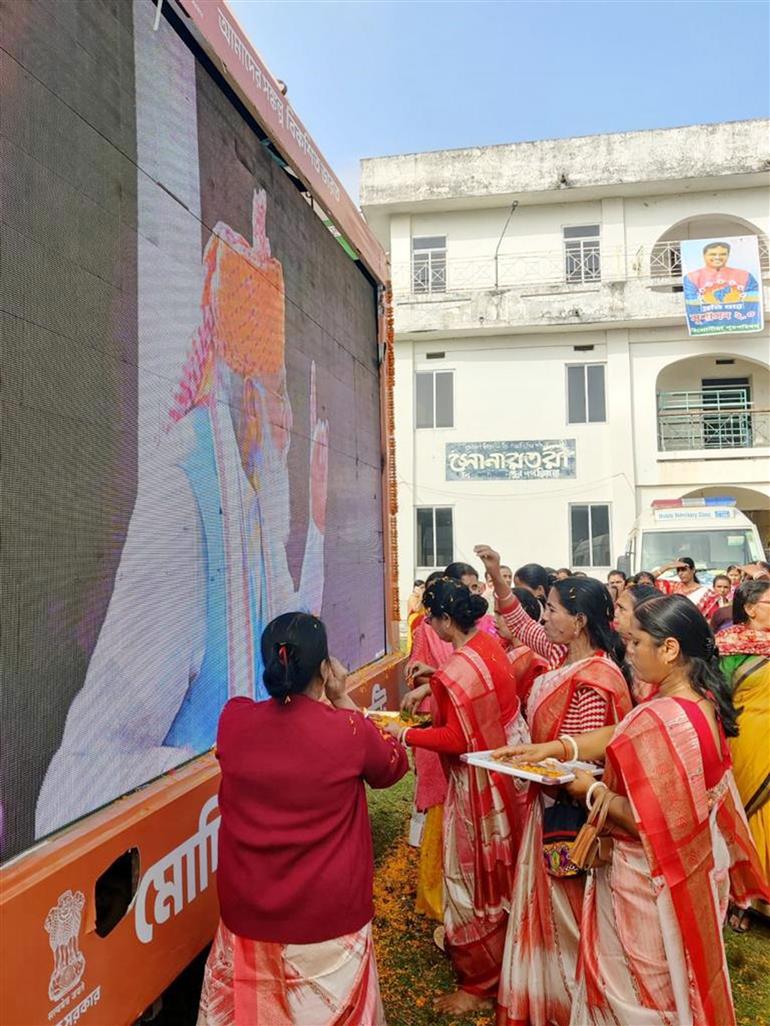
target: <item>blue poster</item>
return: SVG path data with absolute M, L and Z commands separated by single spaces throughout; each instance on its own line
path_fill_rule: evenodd
M 763 327 L 763 315 L 758 240 L 756 236 L 746 236 L 715 239 L 683 240 L 680 245 L 686 317 L 690 335 L 711 335 L 725 333 L 761 331 Z
M 550 440 L 489 441 L 462 443 L 446 443 L 446 481 L 559 479 L 576 478 L 576 439 Z

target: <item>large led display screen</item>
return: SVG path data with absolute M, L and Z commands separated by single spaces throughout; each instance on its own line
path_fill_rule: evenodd
M 166 13 L 155 30 L 151 0 L 116 2 L 33 2 L 0 4 L 1 282 L 3 405 L 2 511 L 3 745 L 1 792 L 5 858 L 212 746 L 219 710 L 230 695 L 265 696 L 259 650 L 261 629 L 275 615 L 293 608 L 321 613 L 334 652 L 351 667 L 373 661 L 386 648 L 376 290 L 333 237 L 225 84 Z

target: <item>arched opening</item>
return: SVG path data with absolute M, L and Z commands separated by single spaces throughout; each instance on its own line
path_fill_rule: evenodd
M 730 496 L 735 499 L 737 507 L 757 526 L 766 555 L 770 549 L 770 496 L 750 488 L 720 485 L 722 486 L 710 486 L 694 490 L 685 494 L 681 498 L 694 498 L 724 496 Z
M 768 239 L 756 225 L 740 217 L 722 214 L 706 214 L 683 219 L 668 228 L 658 239 L 652 249 L 650 259 L 650 275 L 660 283 L 655 286 L 658 291 L 681 291 L 681 240 L 756 235 L 758 239 L 761 271 L 765 274 L 770 270 L 770 252 L 768 248 Z M 673 284 L 669 279 L 677 279 Z
M 660 371 L 656 383 L 658 446 L 659 452 L 703 450 L 746 450 L 770 446 L 770 376 L 768 364 L 726 353 L 695 356 L 671 364 Z

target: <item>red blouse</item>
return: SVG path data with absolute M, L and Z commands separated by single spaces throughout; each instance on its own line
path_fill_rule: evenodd
M 245 697 L 231 699 L 225 706 L 219 721 L 216 749 L 222 772 L 219 794 L 221 817 L 217 882 L 222 920 L 229 929 L 242 937 L 281 943 L 311 944 L 357 931 L 372 919 L 373 849 L 364 782 L 375 788 L 386 788 L 402 778 L 409 766 L 404 749 L 357 712 L 335 709 L 301 694 L 285 704 L 271 699 L 257 703 Z
M 438 707 L 440 726 L 425 728 L 409 728 L 407 742 L 413 748 L 422 748 L 448 755 L 458 755 L 468 751 L 468 744 L 454 705 L 445 687 L 434 677 L 431 681 L 431 688 Z M 479 630 L 466 645 L 474 648 L 482 655 L 492 676 L 500 706 L 502 723 L 507 724 L 516 716 L 519 706 L 515 675 L 506 654 L 498 642 L 485 633 Z

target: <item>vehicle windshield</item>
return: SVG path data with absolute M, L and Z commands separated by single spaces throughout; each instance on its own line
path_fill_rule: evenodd
M 724 571 L 731 564 L 743 565 L 765 557 L 758 551 L 753 532 L 749 529 L 741 528 L 726 529 L 722 528 L 710 530 L 683 529 L 667 531 L 644 531 L 642 537 L 640 568 L 648 570 L 672 561 L 678 557 L 689 556 L 693 559 L 697 570 L 707 572 L 699 575 L 704 583 L 710 582 L 714 572 Z M 673 571 L 664 576 L 676 576 Z

